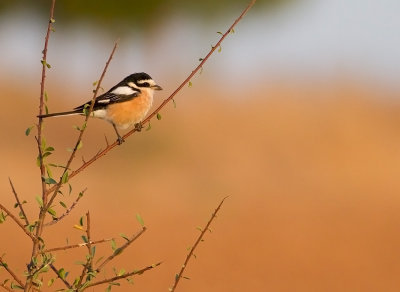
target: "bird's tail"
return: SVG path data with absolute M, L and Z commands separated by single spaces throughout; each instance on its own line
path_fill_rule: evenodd
M 41 118 L 45 118 L 57 116 L 63 116 L 76 115 L 83 114 L 82 110 L 74 110 L 70 111 L 54 113 L 39 115 L 36 117 Z

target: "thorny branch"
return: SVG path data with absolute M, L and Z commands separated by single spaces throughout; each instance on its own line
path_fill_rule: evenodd
M 9 182 L 12 189 L 12 191 L 15 197 L 17 204 L 19 207 L 23 218 L 27 227 L 29 224 L 29 222 L 27 218 L 26 214 L 20 201 L 16 191 L 12 182 L 10 178 L 9 177 Z
M 26 235 L 30 237 L 34 242 L 35 238 L 30 232 L 27 231 L 27 230 L 19 220 L 4 206 L 0 203 L 0 209 L 1 209 L 6 212 L 7 215 L 12 218 L 17 225 L 23 230 Z
M 24 287 L 25 286 L 22 282 L 17 276 L 8 266 L 8 264 L 6 264 L 3 260 L 1 256 L 0 257 L 0 267 L 4 267 L 5 269 L 14 279 L 21 287 Z
M 112 255 L 111 255 L 102 262 L 96 269 L 97 272 L 100 272 L 103 267 L 117 256 L 121 254 L 124 250 L 138 238 L 146 231 L 146 227 L 144 225 L 141 230 L 135 234 L 123 245 L 115 250 Z
M 120 276 L 116 276 L 112 278 L 105 279 L 88 285 L 87 288 L 103 284 L 111 283 L 112 282 L 122 279 L 135 275 L 139 275 L 160 265 L 163 262 L 159 262 L 150 266 L 148 266 L 139 270 L 134 271 Z
M 227 197 L 223 198 L 223 199 L 215 210 L 205 227 L 202 229 L 200 234 L 195 243 L 190 250 L 181 268 L 180 272 L 176 275 L 175 280 L 173 286 L 168 290 L 171 292 L 175 291 L 176 288 L 186 268 L 189 261 L 194 254 L 194 252 L 196 249 L 198 245 L 202 240 L 206 232 L 210 230 L 210 226 L 213 221 L 216 217 L 217 214 L 222 206 L 222 205 Z
M 221 37 L 214 47 L 213 46 L 207 55 L 203 58 L 199 64 L 189 75 L 178 87 L 169 97 L 162 102 L 160 106 L 151 113 L 142 123 L 143 125 L 149 122 L 165 105 L 171 101 L 174 97 L 193 77 L 203 66 L 209 58 L 221 44 L 228 34 L 232 32 L 234 28 L 238 23 L 256 2 L 256 0 L 252 0 L 239 16 L 228 29 Z M 107 142 L 107 146 L 104 150 L 100 151 L 91 158 L 69 174 L 69 179 L 71 179 L 77 175 L 86 168 L 100 158 L 106 155 L 107 153 L 118 145 L 119 145 L 117 141 L 113 142 L 115 143 L 109 144 Z M 133 129 L 127 133 L 122 137 L 125 139 L 135 133 L 137 129 Z M 53 186 L 47 192 L 52 192 L 58 187 Z
M 87 246 L 89 243 L 89 242 L 85 243 L 82 243 L 78 244 L 70 245 L 59 247 L 47 249 L 42 252 L 42 253 L 46 253 L 58 251 L 83 247 Z M 94 245 L 111 241 L 112 240 L 113 240 L 112 238 L 110 239 L 103 239 L 95 241 L 90 241 L 90 244 L 93 245 Z

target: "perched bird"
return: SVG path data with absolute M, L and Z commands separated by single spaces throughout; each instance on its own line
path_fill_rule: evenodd
M 96 97 L 93 109 L 90 115 L 94 117 L 106 120 L 112 124 L 118 137 L 118 143 L 120 144 L 124 141 L 117 129 L 126 129 L 133 125 L 139 132 L 142 127 L 142 121 L 151 107 L 153 102 L 153 95 L 155 90 L 163 90 L 147 73 L 141 73 L 135 73 L 128 76 L 105 93 Z M 44 118 L 56 116 L 79 115 L 85 115 L 85 112 L 89 110 L 92 101 L 89 101 L 84 104 L 75 108 L 71 111 L 39 115 L 38 118 Z

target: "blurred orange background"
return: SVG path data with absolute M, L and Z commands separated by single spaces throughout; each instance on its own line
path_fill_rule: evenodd
M 119 245 L 125 242 L 118 234 L 131 235 L 141 229 L 135 215 L 140 213 L 148 230 L 98 277 L 113 276 L 112 267 L 129 271 L 162 261 L 162 265 L 135 278 L 133 287 L 124 280 L 116 291 L 168 291 L 188 252 L 199 234 L 197 227 L 203 227 L 222 198 L 229 196 L 196 253 L 184 274 L 191 280 L 182 280 L 176 291 L 398 291 L 400 268 L 400 212 L 400 181 L 398 177 L 400 161 L 400 89 L 362 80 L 341 70 L 322 81 L 318 78 L 303 80 L 296 74 L 271 80 L 268 74 L 257 71 L 257 82 L 251 82 L 252 78 L 215 78 L 213 67 L 223 73 L 224 51 L 229 51 L 229 41 L 221 54 L 209 60 L 210 66 L 175 98 L 176 106 L 169 104 L 161 111 L 162 120 L 151 120 L 151 130 L 135 134 L 72 180 L 73 192 L 64 191 L 63 201 L 71 204 L 81 190 L 88 188 L 84 196 L 72 213 L 57 225 L 47 228 L 44 235 L 48 248 L 81 242 L 83 233 L 72 226 L 90 209 L 92 238 L 96 240 L 114 237 Z M 39 73 L 25 83 L 4 76 L 0 84 L 3 112 L 0 128 L 3 138 L 0 143 L 3 166 L 0 170 L 1 203 L 12 209 L 14 202 L 7 177 L 12 179 L 21 200 L 27 200 L 26 210 L 31 221 L 39 210 L 34 198 L 40 194 L 40 177 L 36 162 L 35 129 L 28 138 L 24 133 L 25 129 L 36 122 L 35 117 L 38 111 Z M 31 252 L 30 240 L 8 219 L 0 228 L 0 251 L 12 269 L 22 276 Z M 48 161 L 61 164 L 70 156 L 66 149 L 74 144 L 78 133 L 72 126 L 82 123 L 81 117 L 47 119 L 44 130 L 47 143 L 57 149 Z M 67 110 L 90 98 L 90 88 L 75 87 L 71 80 L 54 77 L 62 69 L 47 72 L 50 112 Z M 104 121 L 91 120 L 83 141 L 84 146 L 73 164 L 73 170 L 80 166 L 82 156 L 87 160 L 105 146 L 104 134 L 111 141 L 116 138 L 112 127 Z M 80 273 L 76 262 L 85 260 L 86 248 L 70 252 L 56 252 L 56 267 L 70 271 L 70 282 Z M 176 73 L 158 71 L 154 79 L 166 89 L 156 95 L 155 105 L 160 104 L 183 78 L 180 66 Z M 103 86 L 107 91 L 118 79 L 118 66 L 110 69 Z M 109 242 L 97 246 L 96 257 L 109 255 L 112 251 Z M 53 291 L 64 286 L 57 282 L 43 291 Z M 103 291 L 107 286 L 98 286 L 87 291 Z M 4 269 L 0 269 L 0 280 L 8 277 Z M 63 213 L 57 199 L 56 212 Z M 239 29 L 233 38 L 240 39 Z

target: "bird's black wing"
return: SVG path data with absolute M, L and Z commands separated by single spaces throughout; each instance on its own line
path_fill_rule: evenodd
M 97 97 L 94 104 L 93 110 L 103 109 L 104 108 L 108 105 L 112 104 L 117 103 L 128 101 L 138 96 L 139 92 L 135 92 L 131 94 L 116 94 L 109 91 Z M 86 108 L 90 107 L 91 103 L 91 101 L 89 101 L 73 109 L 77 111 L 82 111 L 86 106 Z

